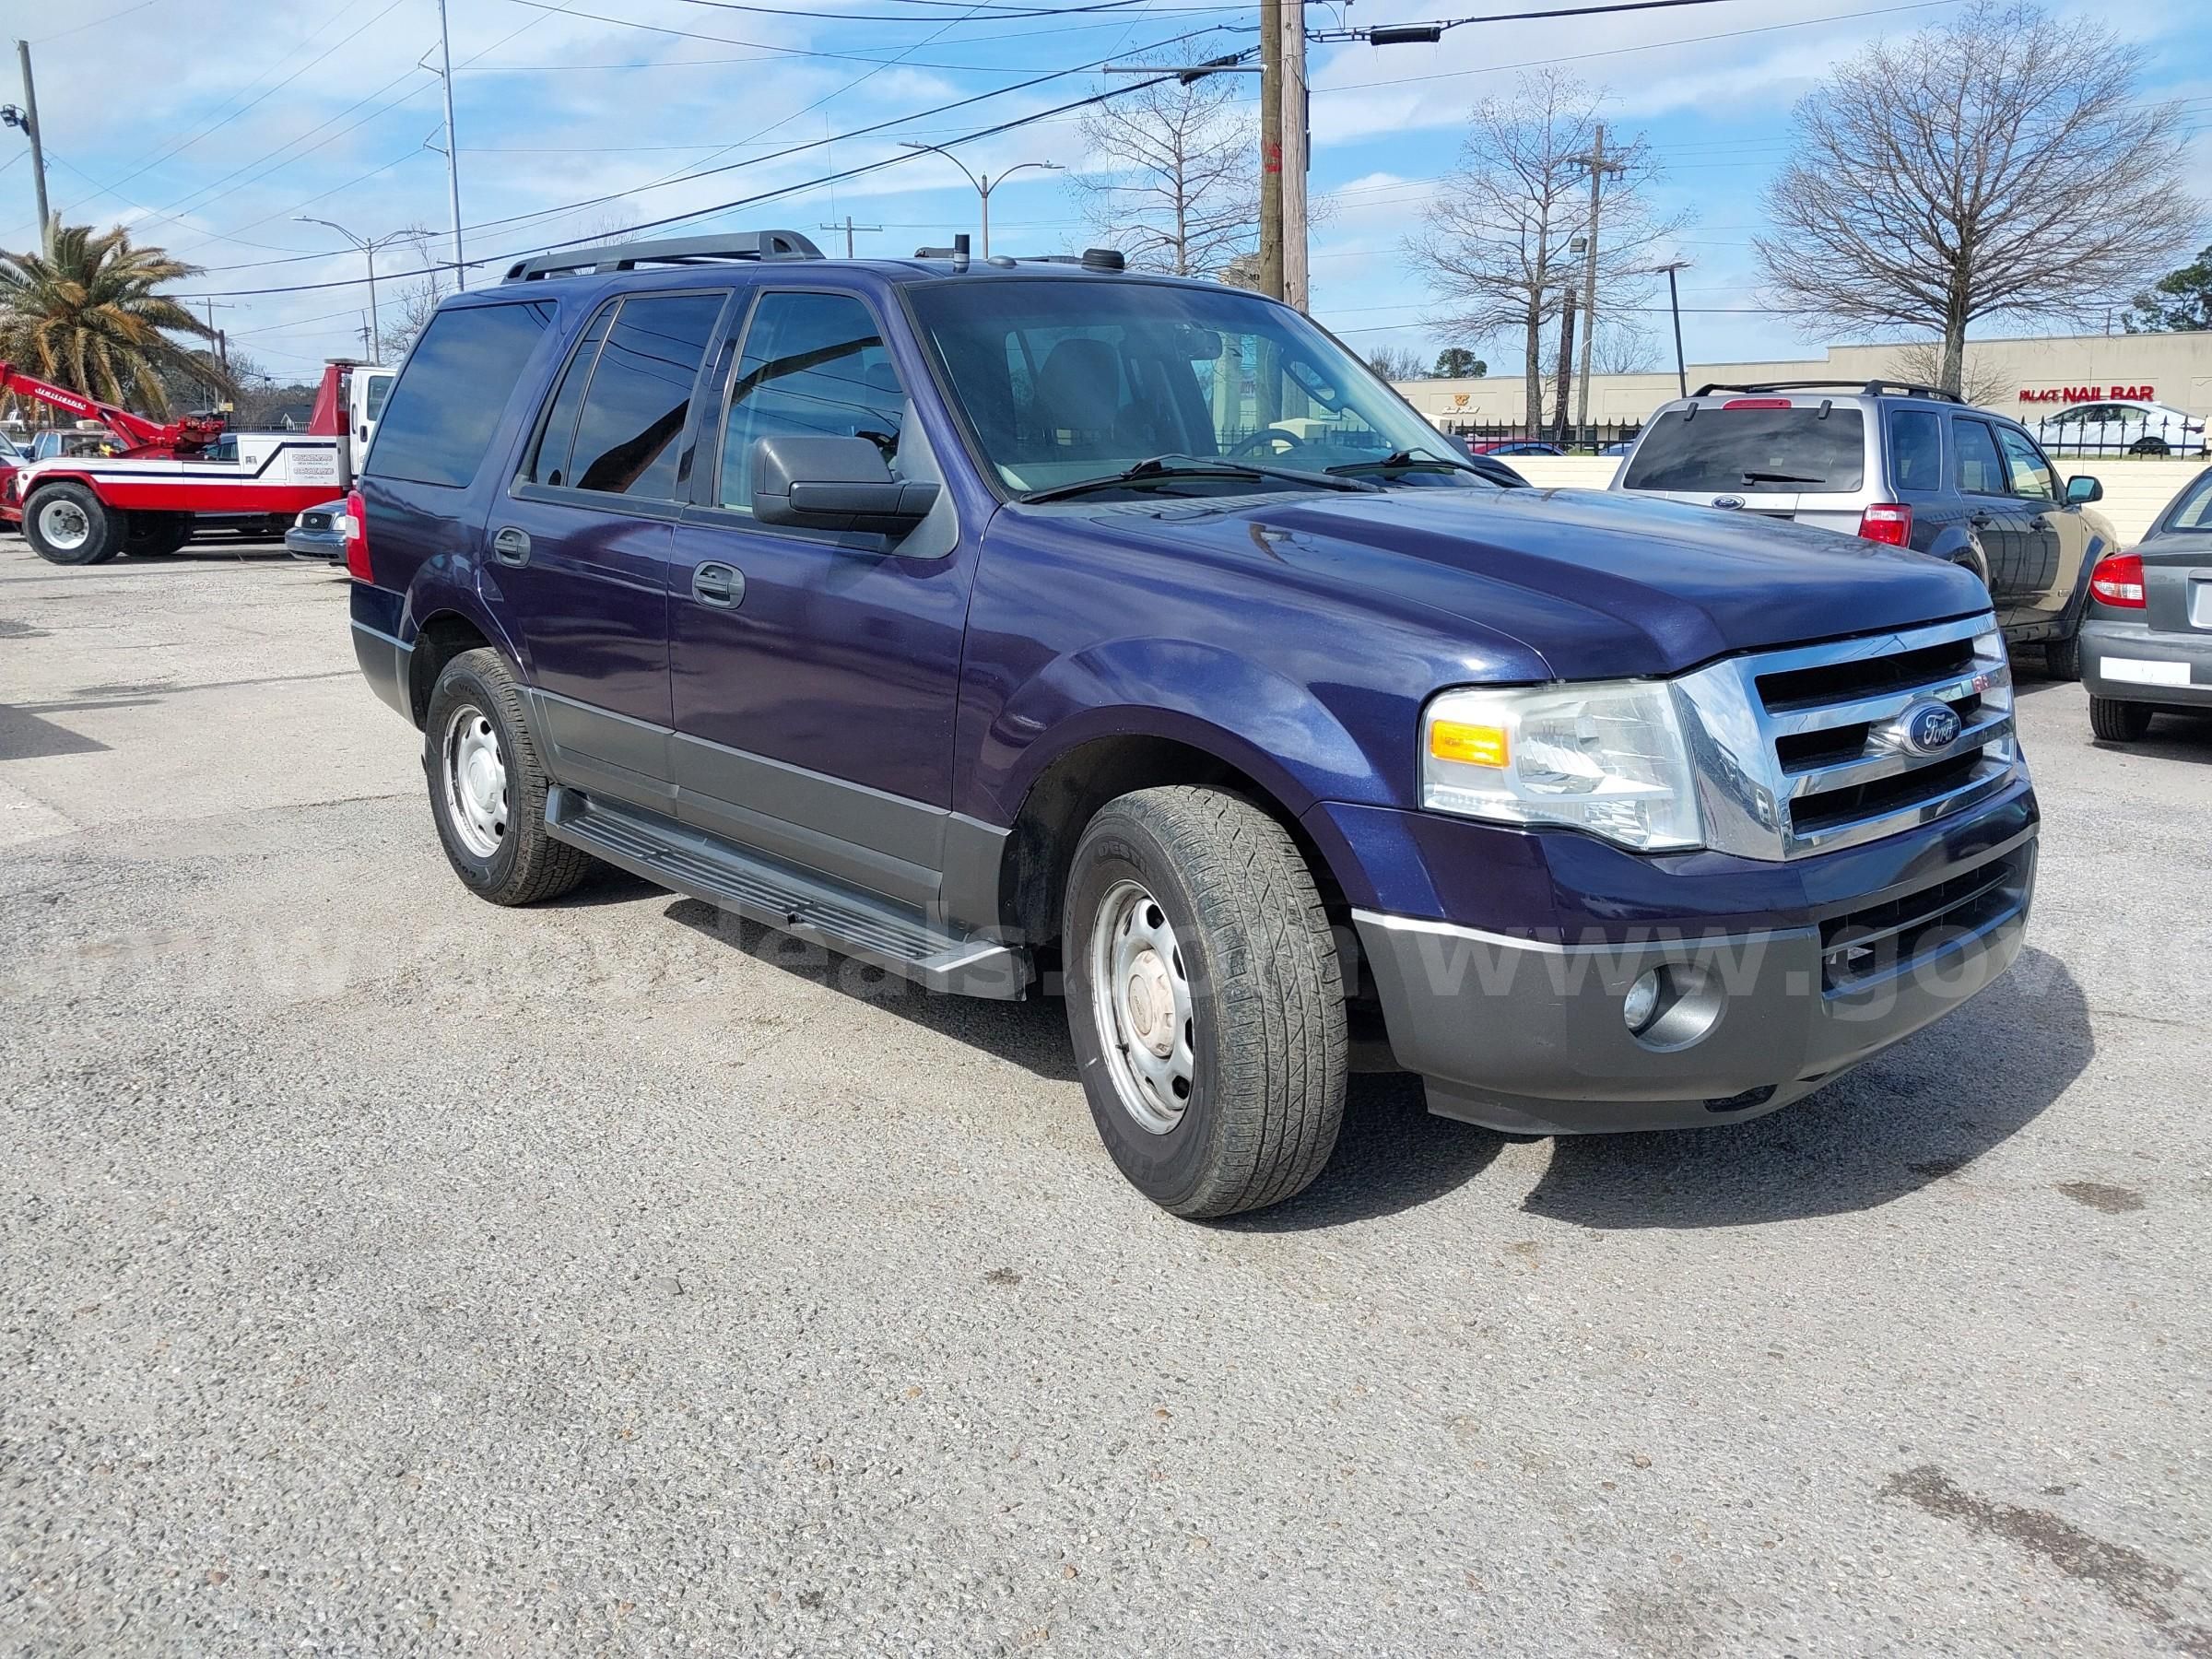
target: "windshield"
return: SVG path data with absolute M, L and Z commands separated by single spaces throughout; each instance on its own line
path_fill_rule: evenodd
M 1112 477 L 1158 456 L 1177 458 L 1176 493 L 1303 488 L 1297 479 L 1184 477 L 1205 461 L 1235 461 L 1318 476 L 1334 469 L 1373 469 L 1377 481 L 1494 487 L 1468 470 L 1451 444 L 1367 369 L 1300 314 L 1241 290 L 1070 277 L 959 279 L 911 288 L 914 313 L 982 453 L 978 457 L 1009 489 L 1024 493 Z

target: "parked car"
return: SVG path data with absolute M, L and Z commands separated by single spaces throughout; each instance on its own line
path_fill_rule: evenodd
M 1470 447 L 1475 453 L 1497 455 L 1563 455 L 1566 452 L 1559 446 L 1546 441 L 1519 438 L 1475 441 Z
M 1666 404 L 1646 426 L 1611 488 L 1825 528 L 1932 555 L 1971 569 L 1983 580 L 2009 644 L 2039 646 L 2052 677 L 2079 678 L 2078 633 L 2091 567 L 2118 543 L 2110 524 L 2090 506 L 2103 497 L 2100 482 L 2083 476 L 2065 481 L 2021 425 L 1928 389 L 1853 382 L 1700 387 L 1696 395 Z
M 347 535 L 342 520 L 347 505 L 343 499 L 301 511 L 283 536 L 285 547 L 297 558 L 342 563 L 345 558 Z
M 2121 742 L 2139 741 L 2159 712 L 2212 713 L 2212 468 L 2205 470 L 2179 493 L 2134 548 L 2106 556 L 2092 572 L 2088 610 L 2081 629 L 2084 671 L 2093 733 L 2100 739 Z
M 1438 1113 L 1521 1132 L 1570 1133 L 1735 1124 L 1785 1106 L 1954 1007 L 2014 959 L 2030 907 L 2038 825 L 2001 635 L 1980 581 L 1946 562 L 1782 523 L 1597 492 L 1496 488 L 1383 382 L 1298 311 L 1230 286 L 1127 272 L 1110 251 L 1063 262 L 824 259 L 794 231 L 594 248 L 527 262 L 441 306 L 401 370 L 347 515 L 353 641 L 373 690 L 422 734 L 430 818 L 460 883 L 499 905 L 550 899 L 603 861 L 935 990 L 1019 998 L 1060 975 L 1078 1073 L 1102 1142 L 1131 1183 L 1177 1215 L 1216 1217 L 1281 1201 L 1313 1179 L 1337 1137 L 1352 1030 L 1377 1030 Z
M 2206 420 L 2163 403 L 2133 400 L 2112 400 L 2072 406 L 2038 420 L 2032 428 L 2038 442 L 2050 453 L 2059 455 L 2092 455 L 2196 456 L 2207 453 Z

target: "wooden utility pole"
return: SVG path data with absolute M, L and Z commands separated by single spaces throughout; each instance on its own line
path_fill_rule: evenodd
M 1604 125 L 1600 124 L 1594 129 L 1593 148 L 1589 154 L 1570 159 L 1589 171 L 1591 194 L 1583 300 L 1583 334 L 1580 366 L 1581 382 L 1577 424 L 1586 428 L 1589 420 L 1589 389 L 1595 327 L 1599 239 L 1603 179 L 1607 175 L 1626 171 L 1622 163 L 1606 159 Z
M 44 249 L 50 225 L 50 213 L 45 168 L 29 41 L 18 39 L 16 43 L 19 61 L 24 103 L 19 121 L 11 121 L 9 124 L 20 124 L 29 141 L 39 228 L 39 247 Z
M 1305 0 L 1277 0 L 1281 16 L 1281 48 L 1278 56 L 1278 109 L 1282 242 L 1282 299 L 1303 312 L 1309 309 L 1308 176 L 1310 165 L 1309 94 L 1306 67 Z
M 1283 74 L 1282 49 L 1285 0 L 1261 0 L 1260 19 L 1262 83 L 1261 100 L 1260 291 L 1278 300 L 1285 294 L 1282 97 Z
M 855 231 L 869 232 L 880 232 L 884 227 L 878 225 L 856 226 L 848 212 L 841 223 L 825 223 L 818 227 L 825 230 L 843 230 L 845 241 L 845 256 L 849 259 L 855 257 L 854 238 Z

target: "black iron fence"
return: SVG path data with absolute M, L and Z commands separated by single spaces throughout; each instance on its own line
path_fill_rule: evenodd
M 1643 428 L 1643 422 L 1600 422 L 1567 425 L 1563 429 L 1547 425 L 1533 433 L 1522 423 L 1488 423 L 1454 420 L 1448 415 L 1442 418 L 1442 429 L 1468 444 L 1475 452 L 1510 455 L 1515 453 L 1594 455 L 1625 454 Z
M 2022 422 L 2050 456 L 2116 456 L 2195 458 L 2207 454 L 2207 423 L 2204 418 L 2156 411 L 2123 405 L 2088 406 Z

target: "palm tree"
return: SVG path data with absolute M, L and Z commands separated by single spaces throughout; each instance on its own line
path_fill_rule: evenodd
M 158 247 L 135 247 L 122 226 L 96 234 L 89 226 L 66 226 L 53 224 L 42 253 L 0 253 L 0 359 L 104 401 L 133 405 L 155 414 L 169 411 L 162 372 L 186 371 L 203 382 L 219 377 L 220 369 L 171 336 L 182 334 L 211 340 L 214 334 L 177 300 L 154 291 L 161 285 L 198 274 L 198 267 L 173 258 Z

